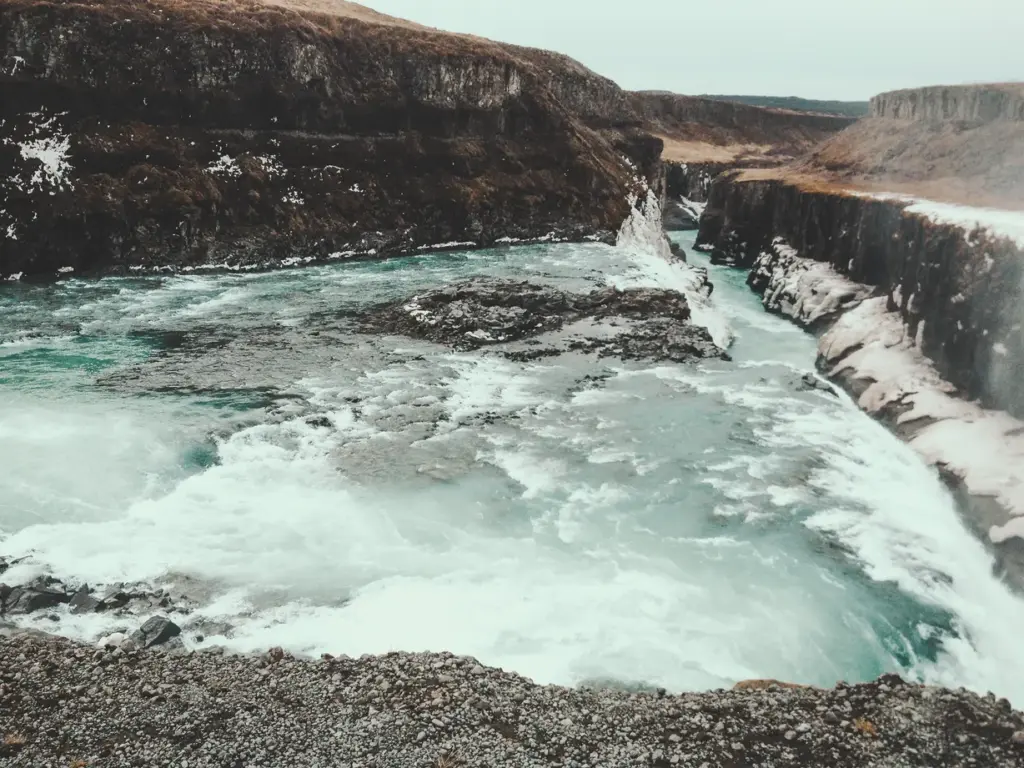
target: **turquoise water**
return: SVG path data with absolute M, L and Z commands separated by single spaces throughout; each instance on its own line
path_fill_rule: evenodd
M 685 285 L 689 271 L 641 248 L 594 245 L 540 246 L 314 267 L 273 273 L 64 281 L 50 286 L 0 286 L 0 554 L 29 557 L 4 577 L 11 581 L 44 571 L 97 586 L 122 580 L 185 586 L 203 607 L 181 621 L 191 644 L 202 620 L 227 621 L 234 629 L 206 640 L 243 651 L 278 645 L 309 654 L 451 649 L 547 682 L 571 684 L 595 680 L 699 690 L 759 676 L 822 684 L 871 678 L 885 671 L 1024 698 L 1024 677 L 1014 641 L 1024 629 L 1023 605 L 991 576 L 991 559 L 965 530 L 936 474 L 846 399 L 800 386 L 815 360 L 815 339 L 762 309 L 737 272 L 710 267 L 716 290 L 706 315 L 731 331 L 733 361 L 685 365 L 647 365 L 569 356 L 519 365 L 487 352 L 454 353 L 424 342 L 358 336 L 353 323 L 362 308 L 475 274 L 524 277 L 582 290 L 605 284 Z M 113 618 L 62 616 L 57 631 L 90 639 L 117 626 Z M 45 616 L 23 621 L 55 629 Z

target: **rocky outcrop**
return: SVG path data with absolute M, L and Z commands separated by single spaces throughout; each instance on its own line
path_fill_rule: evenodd
M 676 291 L 642 288 L 623 290 L 606 288 L 583 294 L 573 294 L 548 286 L 512 280 L 476 279 L 435 290 L 374 309 L 363 318 L 362 331 L 375 334 L 396 334 L 429 340 L 457 349 L 495 348 L 516 361 L 556 355 L 572 350 L 623 359 L 684 362 L 725 356 L 704 327 L 690 323 L 691 312 L 685 297 Z M 527 339 L 529 344 L 516 345 Z
M 881 94 L 871 99 L 870 105 L 872 117 L 902 120 L 934 121 L 990 122 L 1000 120 L 1024 122 L 1024 87 L 1020 84 L 1001 85 L 939 86 L 900 90 Z
M 660 144 L 628 136 L 617 144 L 588 127 L 588 122 L 634 124 L 617 87 L 565 58 L 432 31 L 259 3 L 157 0 L 145 4 L 116 0 L 63 3 L 44 0 L 1 0 L 0 8 L 0 274 L 54 274 L 59 270 L 101 272 L 144 267 L 257 266 L 409 251 L 424 245 L 454 243 L 490 244 L 498 240 L 609 238 L 628 213 L 627 197 L 637 182 L 635 169 L 660 154 Z M 635 146 L 643 150 L 637 158 L 622 159 Z

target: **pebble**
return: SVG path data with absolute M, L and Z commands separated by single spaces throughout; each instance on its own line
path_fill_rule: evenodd
M 127 768 L 139 765 L 209 768 L 232 766 L 305 768 L 343 766 L 418 768 L 429 766 L 541 768 L 554 765 L 577 768 L 752 765 L 792 768 L 808 765 L 808 755 L 842 755 L 839 764 L 869 768 L 921 764 L 921 755 L 929 755 L 929 768 L 1020 765 L 1024 733 L 1024 716 L 996 702 L 962 690 L 925 698 L 924 689 L 910 684 L 887 696 L 874 684 L 848 686 L 841 691 L 804 688 L 675 694 L 671 692 L 636 693 L 617 689 L 540 686 L 520 676 L 447 654 L 404 654 L 308 660 L 287 656 L 282 649 L 258 656 L 135 650 L 126 662 L 93 667 L 95 650 L 56 637 L 0 635 L 0 765 L 65 768 L 79 759 L 91 768 Z M 855 728 L 827 728 L 825 723 L 845 708 L 877 729 L 878 738 L 867 738 Z M 973 734 L 966 742 L 949 734 Z

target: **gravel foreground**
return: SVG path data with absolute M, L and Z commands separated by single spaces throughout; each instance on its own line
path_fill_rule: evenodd
M 516 675 L 481 666 L 474 659 L 443 654 L 391 654 L 379 657 L 295 659 L 276 649 L 261 656 L 227 656 L 211 650 L 192 654 L 93 648 L 50 636 L 0 637 L 0 765 L 72 768 L 151 766 L 247 768 L 348 768 L 492 766 L 631 766 L 711 768 L 721 766 L 1024 766 L 1024 716 L 996 697 L 907 684 L 891 675 L 872 683 L 824 690 L 780 686 L 757 681 L 740 690 L 678 695 L 540 686 Z

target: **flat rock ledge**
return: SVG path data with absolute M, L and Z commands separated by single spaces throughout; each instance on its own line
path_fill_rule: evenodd
M 408 299 L 379 306 L 362 317 L 361 330 L 366 333 L 400 335 L 432 341 L 462 351 L 494 346 L 511 359 L 526 360 L 576 351 L 631 360 L 684 362 L 697 359 L 726 357 L 725 352 L 715 345 L 706 328 L 690 323 L 691 312 L 685 297 L 678 292 L 651 288 L 617 289 L 611 286 L 586 293 L 574 293 L 526 281 L 477 278 L 422 293 Z
M 443 653 L 295 659 L 276 648 L 260 656 L 230 656 L 211 651 L 179 655 L 140 650 L 97 649 L 49 636 L 0 637 L 0 764 L 7 766 L 112 768 L 119 766 L 350 768 L 489 766 L 853 766 L 1024 766 L 1024 717 L 1006 701 L 959 691 L 910 685 L 891 675 L 869 684 L 820 689 L 752 681 L 733 690 L 691 694 L 539 686 L 519 676 L 480 665 L 475 659 Z

